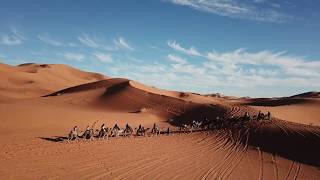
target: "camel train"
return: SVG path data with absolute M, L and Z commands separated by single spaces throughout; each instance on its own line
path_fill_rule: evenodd
M 80 133 L 77 126 L 76 127 L 75 125 L 68 135 L 68 140 L 74 141 L 72 140 L 84 139 L 91 140 L 95 137 L 101 139 L 99 138 L 105 139 L 103 138 L 116 137 L 122 136 L 125 137 L 130 136 L 134 134 L 134 129 L 127 123 L 125 127 L 126 128 L 121 129 L 117 123 L 116 123 L 113 128 L 109 128 L 104 125 L 106 124 L 102 124 L 99 131 L 98 128 L 94 133 L 93 127 L 89 127 L 88 125 L 81 135 L 81 131 Z M 136 136 L 145 136 L 147 131 L 151 128 L 146 128 L 144 127 L 140 124 L 138 128 L 134 128 L 136 129 Z M 155 123 L 152 129 L 151 130 L 151 134 L 159 135 L 161 133 L 160 126 Z M 168 127 L 167 132 L 169 132 L 169 128 Z
M 244 122 L 256 121 L 267 120 L 271 120 L 271 114 L 268 110 L 267 114 L 263 114 L 260 110 L 258 115 L 251 116 L 247 111 L 242 117 L 235 118 L 232 116 L 227 119 L 221 118 L 218 115 L 215 120 L 209 120 L 208 118 L 204 118 L 204 120 L 200 121 L 196 121 L 194 120 L 190 123 L 182 123 L 176 131 L 171 131 L 169 127 L 165 130 L 161 131 L 159 124 L 154 123 L 150 133 L 147 133 L 151 129 L 143 127 L 140 123 L 139 127 L 134 129 L 127 123 L 124 128 L 120 128 L 117 123 L 112 127 L 114 128 L 109 128 L 104 124 L 101 125 L 100 130 L 98 129 L 94 132 L 93 127 L 87 126 L 85 130 L 81 133 L 79 131 L 77 126 L 74 126 L 72 130 L 68 133 L 68 140 L 72 141 L 80 139 L 92 140 L 93 138 L 106 139 L 110 137 L 120 137 L 118 136 L 126 137 L 134 135 L 137 136 L 146 136 L 147 134 L 155 135 L 175 133 L 191 133 L 194 131 L 203 131 L 224 128 L 228 126 L 232 126 Z

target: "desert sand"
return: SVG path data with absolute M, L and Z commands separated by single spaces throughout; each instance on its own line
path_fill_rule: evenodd
M 248 99 L 207 96 L 193 93 L 169 91 L 159 89 L 126 79 L 112 78 L 99 74 L 82 71 L 65 65 L 27 64 L 16 66 L 0 64 L 0 162 L 0 179 L 268 179 L 320 179 L 320 173 L 320 101 L 317 93 L 306 94 L 284 98 L 268 99 Z M 175 132 L 181 124 L 190 123 L 194 120 L 203 121 L 206 117 L 213 126 L 217 117 L 221 117 L 225 125 L 210 130 L 188 133 L 176 133 L 156 135 L 121 137 L 111 137 L 107 139 L 81 140 L 74 142 L 69 142 L 64 139 L 73 126 L 77 125 L 83 131 L 88 124 L 97 130 L 103 122 L 110 128 L 117 122 L 122 128 L 127 123 L 134 127 L 141 125 L 151 128 L 154 123 L 158 123 L 164 132 L 168 127 Z M 264 112 L 271 111 L 272 120 L 241 122 L 237 120 L 247 112 L 252 116 L 257 114 L 259 110 Z

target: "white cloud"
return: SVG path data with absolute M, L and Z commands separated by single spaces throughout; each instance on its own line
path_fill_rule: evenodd
M 18 45 L 22 44 L 26 39 L 27 41 L 26 37 L 25 37 L 19 32 L 14 28 L 12 28 L 12 33 L 10 34 L 4 34 L 0 35 L 0 45 L 4 45 L 11 46 Z
M 232 18 L 250 19 L 251 20 L 271 22 L 282 22 L 286 21 L 292 17 L 274 9 L 268 8 L 262 8 L 257 6 L 257 3 L 262 3 L 262 0 L 257 0 L 249 2 L 237 0 L 167 0 L 170 2 L 179 5 L 183 6 L 187 6 L 197 10 L 212 13 L 220 16 L 224 16 Z
M 47 34 L 42 34 L 44 35 L 38 35 L 39 40 L 40 40 L 45 43 L 53 46 L 66 46 L 61 42 L 59 41 L 54 39 Z
M 188 62 L 187 61 L 181 57 L 173 54 L 170 54 L 167 56 L 170 61 L 180 64 L 184 64 Z
M 116 39 L 115 38 L 114 42 L 117 47 L 123 49 L 133 50 L 135 49 L 131 46 L 129 44 L 123 37 L 120 37 Z
M 83 34 L 83 35 L 78 37 L 78 40 L 83 44 L 89 47 L 94 48 L 99 48 L 100 46 L 98 42 L 97 43 L 96 38 L 88 36 L 87 34 Z
M 77 37 L 78 40 L 84 45 L 94 49 L 97 49 L 109 51 L 116 51 L 120 48 L 116 46 L 111 46 L 106 44 L 100 39 L 104 39 L 100 37 L 99 38 L 95 36 L 91 36 L 87 34 L 82 34 L 82 35 Z
M 224 64 L 225 66 L 233 64 L 234 65 L 246 65 L 265 66 L 276 67 L 283 71 L 283 73 L 287 75 L 304 76 L 316 76 L 320 75 L 319 71 L 320 67 L 320 61 L 308 61 L 301 57 L 291 56 L 286 54 L 286 52 L 280 52 L 262 51 L 254 53 L 246 51 L 245 49 L 239 49 L 231 52 L 219 53 L 214 51 L 210 52 L 206 56 L 208 60 L 214 61 L 221 64 Z
M 113 62 L 113 58 L 112 57 L 110 54 L 106 54 L 101 52 L 97 52 L 93 53 L 94 57 L 98 60 L 105 63 L 109 63 Z
M 185 57 L 181 62 L 181 57 L 170 54 L 166 57 L 170 60 L 174 62 L 171 66 L 171 68 L 167 68 L 167 72 L 174 73 L 180 78 L 180 82 L 173 82 L 174 86 L 180 86 L 182 82 L 192 82 L 192 86 L 184 87 L 194 89 L 199 92 L 208 92 L 208 90 L 214 91 L 216 87 L 225 88 L 225 92 L 232 92 L 227 89 L 240 89 L 236 95 L 251 95 L 255 96 L 259 95 L 268 96 L 267 92 L 262 89 L 273 89 L 273 95 L 283 95 L 278 91 L 285 92 L 294 89 L 302 89 L 311 90 L 315 88 L 320 88 L 320 84 L 317 79 L 320 79 L 320 60 L 309 61 L 304 57 L 294 56 L 289 54 L 285 51 L 273 52 L 268 50 L 252 52 L 242 48 L 231 51 L 222 52 L 212 51 L 204 53 L 197 52 L 197 57 L 202 59 L 193 59 L 195 53 L 190 53 L 189 49 L 182 46 L 178 43 L 174 41 L 167 44 L 175 50 L 183 53 L 189 55 L 190 60 L 186 61 Z M 178 76 L 179 73 L 189 74 L 186 76 Z
M 66 52 L 66 53 L 61 54 L 65 59 L 70 60 L 74 60 L 82 62 L 85 57 L 83 54 L 70 52 Z
M 168 41 L 167 43 L 169 47 L 170 47 L 178 51 L 182 52 L 186 54 L 196 56 L 200 56 L 201 54 L 193 47 L 188 48 L 190 49 L 184 48 L 180 45 L 180 44 L 175 41 Z

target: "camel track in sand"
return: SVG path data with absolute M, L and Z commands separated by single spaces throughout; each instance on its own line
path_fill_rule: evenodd
M 274 154 L 272 154 L 272 161 L 274 165 L 274 171 L 276 178 L 276 180 L 280 179 L 279 178 L 279 172 L 277 164 L 276 158 Z
M 151 179 L 185 179 L 185 177 L 190 177 L 190 179 L 235 179 L 239 173 L 240 164 L 244 161 L 246 162 L 252 155 L 254 151 L 258 152 L 259 162 L 255 170 L 259 173 L 258 179 L 264 179 L 264 174 L 272 172 L 274 177 L 279 177 L 279 174 L 286 174 L 287 179 L 299 179 L 301 172 L 301 165 L 297 162 L 293 162 L 290 167 L 280 162 L 276 161 L 277 156 L 262 151 L 258 149 L 248 149 L 249 130 L 243 130 L 245 132 L 231 133 L 227 130 L 219 130 L 211 132 L 201 132 L 190 134 L 176 134 L 168 136 L 160 136 L 137 138 L 121 138 L 105 140 L 89 141 L 83 141 L 72 143 L 51 143 L 40 140 L 35 140 L 28 144 L 21 144 L 17 147 L 9 145 L 9 149 L 16 150 L 9 159 L 3 159 L 5 164 L 12 161 L 24 160 L 21 155 L 26 152 L 35 157 L 42 165 L 42 161 L 50 162 L 50 171 L 55 172 L 57 178 L 65 178 L 76 177 L 82 179 Z M 41 166 L 37 166 L 37 162 L 27 161 L 30 165 L 35 164 L 36 167 L 33 173 L 37 174 L 38 177 L 49 169 Z M 271 169 L 265 169 L 265 163 L 264 156 L 273 158 L 274 164 Z M 251 169 L 247 169 L 241 166 L 242 171 L 250 171 Z M 137 153 L 129 155 L 129 151 L 133 151 Z M 68 161 L 77 157 L 81 157 L 74 161 Z M 17 170 L 24 168 L 21 166 L 17 166 Z M 257 179 L 252 173 L 251 179 Z M 287 172 L 282 171 L 287 167 Z M 73 171 L 70 167 L 76 167 Z

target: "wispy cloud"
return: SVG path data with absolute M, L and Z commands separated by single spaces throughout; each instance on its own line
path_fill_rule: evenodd
M 118 48 L 123 49 L 127 49 L 132 51 L 135 50 L 130 44 L 129 46 L 129 43 L 122 37 L 118 37 L 120 38 L 114 39 L 115 46 L 116 45 Z
M 112 58 L 111 54 L 107 54 L 100 52 L 96 52 L 94 53 L 93 54 L 93 55 L 96 59 L 100 61 L 100 62 L 109 63 L 113 62 L 113 58 Z
M 166 0 L 172 3 L 183 6 L 187 6 L 197 10 L 212 13 L 220 16 L 224 16 L 232 18 L 250 19 L 251 20 L 271 22 L 284 22 L 291 18 L 291 16 L 286 14 L 287 13 L 280 12 L 275 9 L 269 8 L 264 8 L 257 5 L 263 2 L 262 0 L 249 1 L 231 0 Z
M 59 41 L 54 39 L 47 34 L 40 34 L 39 36 L 38 34 L 38 39 L 45 43 L 49 45 L 56 46 L 65 46 L 65 44 L 63 44 L 63 43 Z
M 90 37 L 90 36 L 86 34 L 82 34 L 81 36 L 78 36 L 78 40 L 83 44 L 89 47 L 93 48 L 97 48 L 101 47 L 97 41 L 95 37 Z
M 107 44 L 100 39 L 104 39 L 103 38 L 90 35 L 83 33 L 82 35 L 77 37 L 77 38 L 80 42 L 82 44 L 88 47 L 95 49 L 97 49 L 109 51 L 117 51 L 119 48 L 115 46 L 111 45 L 107 45 Z
M 28 39 L 19 32 L 19 31 L 14 28 L 11 28 L 12 32 L 9 34 L 4 34 L 0 35 L 0 45 L 5 45 L 10 46 L 19 45 L 23 43 L 23 42 L 27 40 Z
M 195 56 L 199 56 L 201 55 L 194 47 L 186 48 L 182 47 L 180 44 L 175 41 L 168 41 L 167 43 L 169 47 L 173 48 L 174 50 L 182 52 L 186 54 Z
M 308 60 L 304 57 L 291 55 L 284 51 L 275 52 L 267 50 L 254 52 L 242 48 L 231 51 L 221 52 L 213 51 L 202 53 L 196 50 L 197 60 L 194 59 L 194 53 L 190 53 L 190 48 L 183 47 L 182 45 L 177 42 L 173 41 L 170 46 L 174 47 L 173 50 L 182 52 L 189 57 L 188 61 L 184 58 L 170 53 L 167 57 L 172 63 L 171 68 L 167 68 L 168 73 L 173 73 L 180 78 L 180 82 L 185 82 L 188 80 L 193 83 L 193 88 L 199 91 L 214 89 L 214 87 L 225 87 L 227 92 L 231 88 L 239 88 L 237 95 L 247 95 L 251 92 L 253 96 L 261 95 L 264 96 L 268 96 L 272 95 L 260 89 L 268 89 L 275 87 L 273 92 L 276 96 L 278 90 L 288 89 L 305 89 L 320 88 L 320 84 L 317 82 L 320 77 L 320 60 Z M 189 73 L 189 76 L 179 76 L 178 73 Z M 176 86 L 180 85 L 178 81 Z
M 62 55 L 65 59 L 70 60 L 75 60 L 81 62 L 84 60 L 85 56 L 85 55 L 78 53 L 70 52 L 66 52 L 59 55 Z
M 175 63 L 179 64 L 183 64 L 187 63 L 187 61 L 181 57 L 173 54 L 170 54 L 167 56 L 169 60 Z
M 312 75 L 320 76 L 320 72 L 317 71 L 320 69 L 320 61 L 308 61 L 302 57 L 300 57 L 289 55 L 284 51 L 280 52 L 265 51 L 255 52 L 250 52 L 244 49 L 239 49 L 230 52 L 220 53 L 214 51 L 207 53 L 207 59 L 226 66 L 231 65 L 237 65 L 235 66 L 244 65 L 263 66 L 275 67 L 283 71 L 281 72 L 288 75 L 301 76 L 314 76 Z

